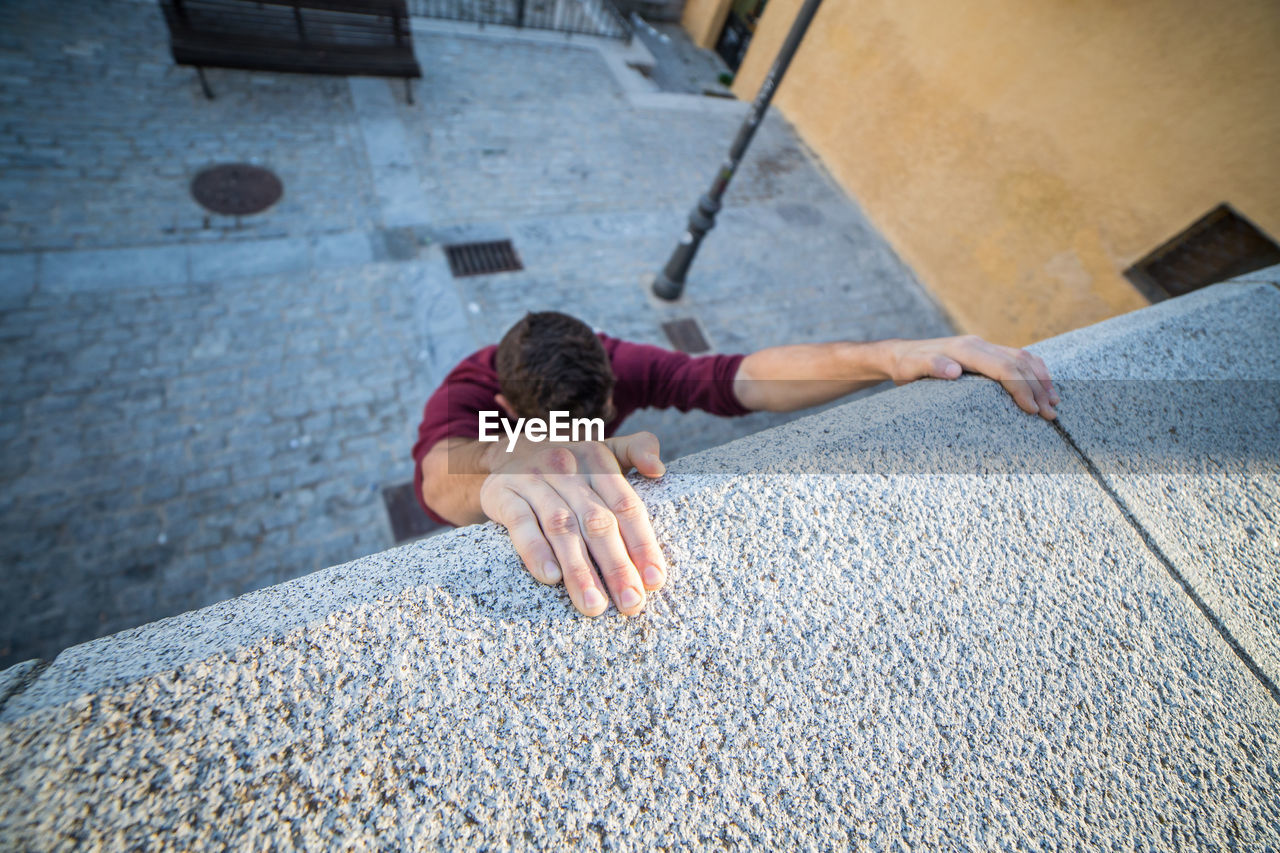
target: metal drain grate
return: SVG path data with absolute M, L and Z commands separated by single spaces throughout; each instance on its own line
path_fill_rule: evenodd
M 708 352 L 710 347 L 696 320 L 691 318 L 684 318 L 662 323 L 662 329 L 676 349 L 689 354 L 698 354 Z
M 417 503 L 413 490 L 413 483 L 406 483 L 402 485 L 384 488 L 382 495 L 395 540 L 398 544 L 446 529 L 428 518 Z
M 495 241 L 451 245 L 444 248 L 454 277 L 462 277 L 522 270 L 523 266 L 510 240 Z
M 1180 295 L 1280 262 L 1280 247 L 1268 236 L 1226 204 L 1222 204 L 1125 272 L 1126 277 L 1153 302 Z

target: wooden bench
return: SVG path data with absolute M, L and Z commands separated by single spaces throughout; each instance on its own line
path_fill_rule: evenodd
M 172 55 L 178 64 L 195 66 L 206 97 L 214 97 L 203 72 L 205 66 L 257 70 L 366 76 L 404 77 L 408 100 L 413 103 L 409 79 L 422 76 L 414 53 L 405 0 L 198 0 L 160 0 L 170 33 Z

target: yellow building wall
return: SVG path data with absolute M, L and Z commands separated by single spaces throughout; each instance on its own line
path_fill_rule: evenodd
M 825 0 L 774 101 L 961 328 L 1007 344 L 1021 345 L 1143 306 L 1147 302 L 1122 276 L 1123 270 L 1225 200 L 1275 239 L 1280 231 L 1280 5 L 1276 0 L 1040 0 L 968 0 L 962 3 L 883 0 Z M 753 98 L 800 6 L 800 0 L 770 0 L 733 88 L 741 99 Z
M 697 45 L 706 49 L 714 49 L 732 4 L 732 0 L 686 0 L 682 14 L 681 23 L 684 30 Z

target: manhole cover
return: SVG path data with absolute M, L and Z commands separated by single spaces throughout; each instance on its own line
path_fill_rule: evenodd
M 279 178 L 267 169 L 247 164 L 238 163 L 218 165 L 201 171 L 192 182 L 191 191 L 197 202 L 214 213 L 236 216 L 257 213 L 269 207 L 282 197 L 283 187 Z

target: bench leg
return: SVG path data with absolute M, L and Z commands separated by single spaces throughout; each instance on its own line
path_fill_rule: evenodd
M 208 83 L 202 66 L 196 66 L 196 70 L 204 93 L 207 99 L 213 100 L 215 97 Z

